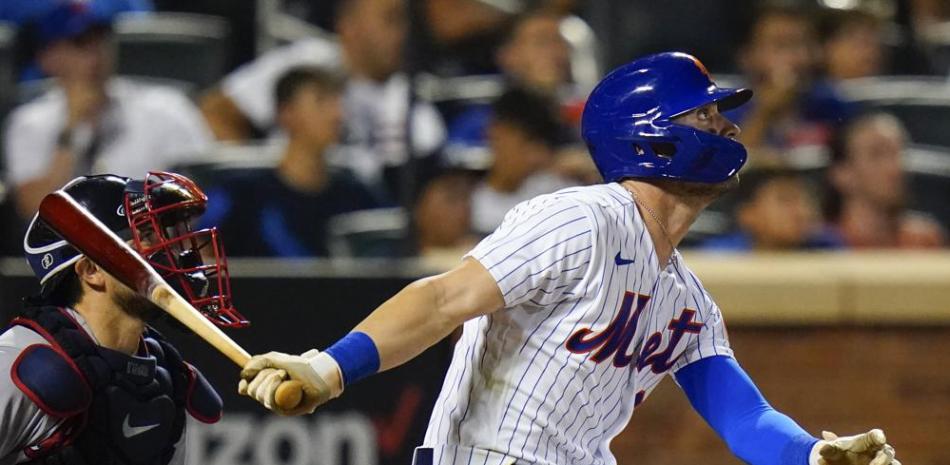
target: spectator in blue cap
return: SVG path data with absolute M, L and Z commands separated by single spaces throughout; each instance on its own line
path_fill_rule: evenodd
M 38 46 L 37 62 L 44 73 L 52 77 L 52 86 L 44 94 L 14 110 L 5 127 L 4 148 L 7 180 L 14 190 L 18 210 L 23 217 L 32 214 L 43 195 L 77 176 L 107 172 L 125 176 L 138 176 L 150 170 L 165 169 L 207 148 L 213 139 L 199 112 L 183 93 L 175 89 L 139 83 L 113 76 L 113 51 L 111 32 L 111 10 L 94 8 L 95 3 L 61 0 L 28 26 Z
M 51 14 L 57 9 L 61 10 L 62 0 L 31 0 L 27 1 L 10 1 L 0 2 L 0 21 L 11 23 L 22 28 L 26 32 L 22 34 L 23 50 L 22 54 L 24 61 L 20 75 L 21 80 L 30 80 L 45 77 L 41 70 L 33 60 L 34 49 L 42 46 L 44 42 L 54 39 L 70 29 L 83 29 L 86 22 L 90 20 L 107 24 L 115 14 L 129 12 L 149 12 L 155 8 L 150 0 L 86 0 L 80 4 L 89 12 L 78 20 L 67 14 Z
M 0 21 L 10 22 L 22 26 L 30 24 L 62 4 L 62 0 L 29 0 L 27 1 L 12 1 L 0 2 Z M 150 11 L 154 9 L 151 0 L 87 0 L 84 4 L 92 13 L 102 18 L 106 18 L 117 13 L 129 11 Z

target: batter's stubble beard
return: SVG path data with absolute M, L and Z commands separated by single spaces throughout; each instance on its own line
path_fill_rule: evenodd
M 724 181 L 717 183 L 705 183 L 678 181 L 662 180 L 656 180 L 655 183 L 666 191 L 684 199 L 690 202 L 694 202 L 706 205 L 710 203 L 726 193 L 736 188 L 739 183 L 739 176 L 736 174 Z

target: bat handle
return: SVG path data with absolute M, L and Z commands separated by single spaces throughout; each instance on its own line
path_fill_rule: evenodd
M 303 400 L 303 383 L 296 380 L 285 380 L 277 388 L 274 395 L 274 401 L 281 410 L 288 411 L 297 408 Z

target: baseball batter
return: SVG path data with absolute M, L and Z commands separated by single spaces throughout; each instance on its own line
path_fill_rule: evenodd
M 695 408 L 740 459 L 755 465 L 882 465 L 899 463 L 880 429 L 840 439 L 828 432 L 819 441 L 786 416 L 774 410 L 734 359 L 720 310 L 675 249 L 701 210 L 738 181 L 737 173 L 746 160 L 746 151 L 735 139 L 740 129 L 719 113 L 746 103 L 752 95 L 750 90 L 718 88 L 698 59 L 684 53 L 664 53 L 639 59 L 612 72 L 592 91 L 583 115 L 583 134 L 595 162 L 607 184 L 567 189 L 527 201 L 512 209 L 495 232 L 476 246 L 454 270 L 413 283 L 382 305 L 349 334 L 328 349 L 294 356 L 274 352 L 254 358 L 244 369 L 239 389 L 275 411 L 275 388 L 288 376 L 305 383 L 304 403 L 286 414 L 306 413 L 343 392 L 343 387 L 369 375 L 404 363 L 464 324 L 424 441 L 414 456 L 415 464 L 614 464 L 609 444 L 662 378 L 672 374 Z
M 145 324 L 163 312 L 113 278 L 50 229 L 42 219 L 35 215 L 24 238 L 25 254 L 42 288 L 0 337 L 0 465 L 20 463 L 60 465 L 159 465 L 184 463 L 186 415 L 206 423 L 216 422 L 222 414 L 222 400 L 198 369 L 184 360 L 174 346 Z M 186 225 L 190 218 L 203 211 L 206 197 L 189 179 L 168 173 L 150 173 L 144 181 L 109 175 L 85 176 L 73 180 L 62 188 L 113 232 L 127 240 L 163 277 L 215 322 L 225 326 L 241 326 L 247 322 L 231 307 L 225 264 L 214 229 L 191 231 Z M 202 250 L 222 261 L 202 262 Z

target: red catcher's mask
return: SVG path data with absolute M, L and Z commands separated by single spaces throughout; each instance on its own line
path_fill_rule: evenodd
M 163 278 L 205 316 L 218 326 L 235 328 L 248 326 L 249 322 L 232 306 L 230 282 L 225 253 L 216 228 L 192 231 L 192 222 L 205 211 L 208 198 L 195 183 L 182 175 L 164 172 L 149 172 L 144 181 L 130 181 L 127 185 L 124 204 L 132 233 L 133 246 Z

